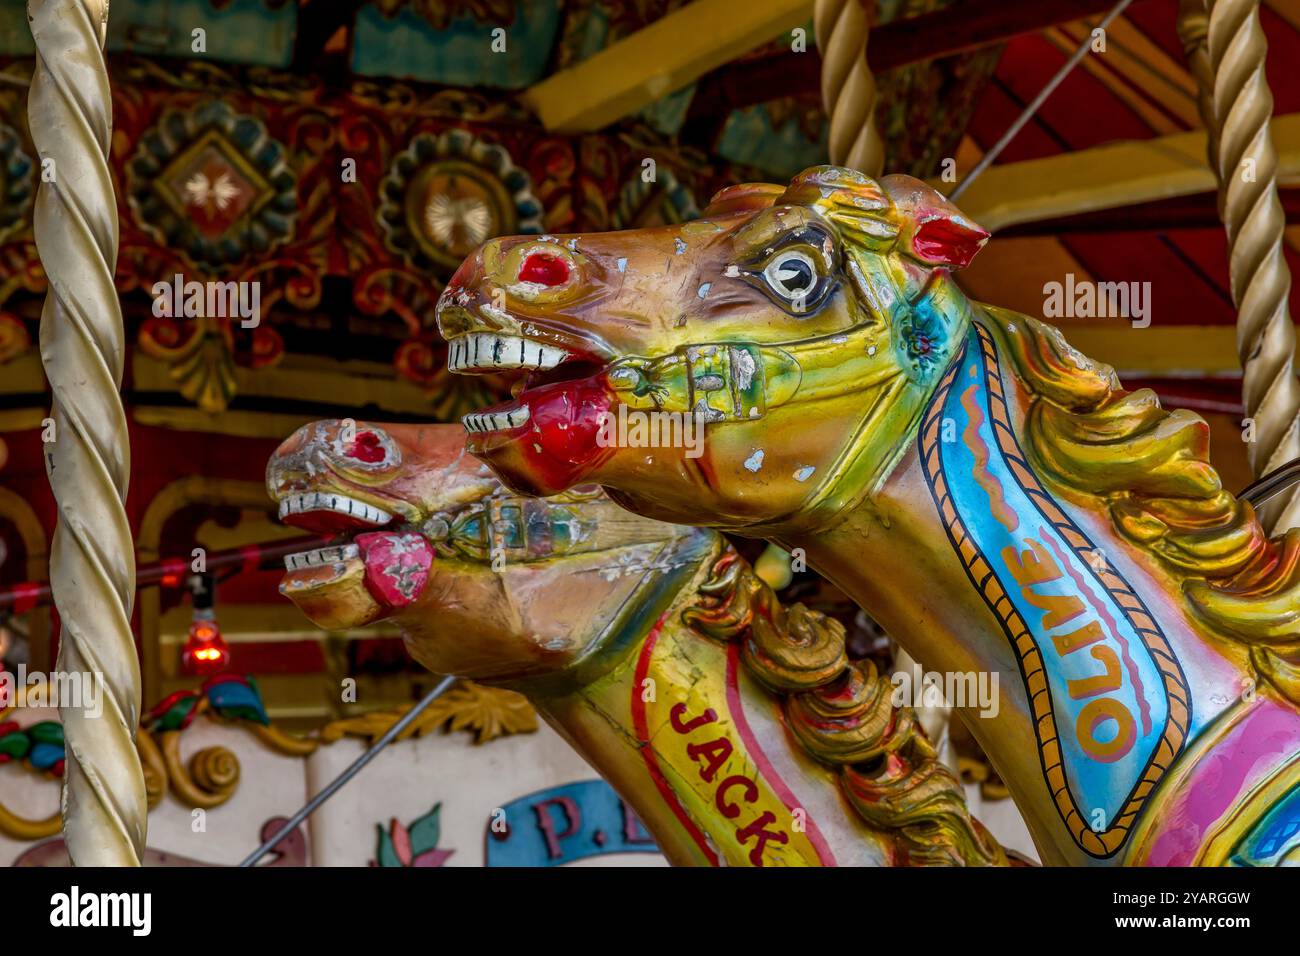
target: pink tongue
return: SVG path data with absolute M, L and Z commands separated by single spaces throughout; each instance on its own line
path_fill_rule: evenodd
M 374 532 L 359 535 L 353 540 L 360 548 L 366 569 L 365 580 L 367 587 L 377 601 L 389 608 L 403 608 L 419 597 L 427 582 L 434 555 L 425 538 L 417 533 Z

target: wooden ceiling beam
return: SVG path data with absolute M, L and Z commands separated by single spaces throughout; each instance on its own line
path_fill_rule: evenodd
M 959 0 L 948 9 L 880 24 L 870 33 L 867 59 L 876 74 L 909 64 L 965 52 L 1003 42 L 1016 36 L 1099 14 L 1113 7 L 1114 0 Z M 804 53 L 786 52 L 727 64 L 701 79 L 686 120 L 695 129 L 708 127 L 710 119 L 723 118 L 733 110 L 785 96 L 819 91 L 821 58 L 813 45 Z
M 1115 0 L 961 0 L 946 9 L 882 24 L 868 40 L 868 59 L 874 71 L 880 72 L 911 63 L 961 53 L 1006 41 L 1016 36 L 1103 13 L 1113 7 Z
M 747 0 L 739 9 L 734 0 L 695 0 L 570 68 L 557 73 L 531 87 L 521 97 L 549 131 L 573 133 L 595 130 L 606 126 L 695 81 L 699 77 L 810 20 L 812 0 Z
M 1171 231 L 1187 229 L 1222 228 L 1217 206 L 1217 196 L 1212 191 L 1200 194 L 1157 199 L 1124 207 L 1096 210 L 1065 216 L 1010 225 L 999 230 L 998 237 L 1048 236 L 1092 234 L 1141 231 Z M 1300 224 L 1300 189 L 1280 189 L 1279 195 L 1288 224 Z
M 1143 140 L 1124 141 L 1044 158 L 992 166 L 963 195 L 960 206 L 973 220 L 996 232 L 1018 224 L 1075 217 L 1100 210 L 1112 210 L 1160 200 L 1213 192 L 1218 188 L 1206 157 L 1206 135 L 1202 130 Z M 1273 118 L 1272 134 L 1279 157 L 1278 181 L 1283 187 L 1300 186 L 1300 112 Z M 953 184 L 932 181 L 933 185 L 947 193 Z
M 1237 355 L 1235 325 L 1163 325 L 1155 321 L 1147 328 L 1136 330 L 1123 321 L 1106 320 L 1086 324 L 1057 322 L 1068 342 L 1085 355 L 1113 366 L 1122 379 L 1179 377 L 1194 378 L 1240 377 L 1241 368 Z M 1296 358 L 1300 363 L 1300 346 Z
M 1272 10 L 1296 30 L 1300 31 L 1300 0 L 1265 0 L 1265 5 Z

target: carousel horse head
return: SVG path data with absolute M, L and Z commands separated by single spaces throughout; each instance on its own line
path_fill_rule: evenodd
M 548 495 L 582 482 L 598 482 L 636 511 L 666 520 L 698 522 L 707 513 L 715 525 L 744 529 L 769 524 L 833 499 L 847 471 L 868 480 L 886 473 L 968 325 L 969 304 L 946 276 L 969 262 L 989 236 L 930 187 L 906 175 L 876 181 L 850 169 L 815 166 L 785 187 L 754 183 L 721 191 L 697 221 L 668 227 L 594 235 L 499 238 L 484 244 L 455 274 L 438 304 L 438 325 L 449 342 L 449 368 L 465 374 L 519 370 L 514 400 L 466 417 L 470 450 L 521 493 Z
M 469 449 L 515 490 L 542 496 L 591 481 L 636 513 L 674 522 L 707 524 L 805 549 L 814 567 L 842 586 L 904 646 L 946 670 L 989 669 L 1009 680 L 981 741 L 1005 765 L 1044 842 L 1065 860 L 1117 859 L 1136 823 L 1150 835 L 1178 814 L 1143 813 L 1160 777 L 1204 722 L 1227 711 L 1239 687 L 1267 686 L 1269 704 L 1293 753 L 1300 680 L 1300 528 L 1272 541 L 1249 506 L 1227 491 L 1209 460 L 1209 426 L 1189 410 L 1164 410 L 1151 389 L 1124 390 L 1111 368 L 1079 354 L 1052 328 L 1030 317 L 968 300 L 953 280 L 989 237 L 935 191 L 910 177 L 869 178 L 850 170 L 820 166 L 797 175 L 788 187 L 744 185 L 720 193 L 697 221 L 678 226 L 594 235 L 502 238 L 488 242 L 462 265 L 439 301 L 438 318 L 454 373 L 519 371 L 513 401 L 465 417 Z M 1038 760 L 1022 761 L 1027 734 L 1036 735 Z M 1091 606 L 1099 620 L 1062 631 Z M 1226 807 L 1240 796 L 1234 791 L 1213 797 Z
M 612 619 L 637 579 L 629 571 L 676 542 L 702 533 L 629 514 L 593 488 L 575 490 L 547 501 L 516 497 L 464 450 L 464 431 L 459 425 L 382 425 L 347 420 L 315 422 L 300 429 L 280 446 L 267 465 L 267 487 L 285 524 L 340 537 L 328 547 L 288 557 L 281 590 L 317 624 L 327 628 L 350 628 L 390 619 L 400 620 L 413 656 L 433 671 L 487 681 L 524 677 L 566 668 L 587 649 L 582 639 L 600 630 L 592 623 Z

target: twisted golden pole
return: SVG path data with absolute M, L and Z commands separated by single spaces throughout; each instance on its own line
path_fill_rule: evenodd
M 134 548 L 124 505 L 130 468 L 127 423 L 119 392 L 124 360 L 124 328 L 113 277 L 118 245 L 117 206 L 108 161 L 111 132 L 111 98 L 103 50 L 109 9 L 106 0 L 28 0 L 28 18 L 38 54 L 27 107 L 32 138 L 42 162 L 42 181 L 33 210 L 35 239 L 49 285 L 41 321 L 40 352 L 52 393 L 55 440 L 46 446 L 46 468 L 60 514 L 50 554 L 51 587 L 62 625 L 57 670 L 92 684 L 99 700 L 59 701 L 67 752 L 63 797 L 64 834 L 69 853 L 76 865 L 139 865 L 145 837 L 147 813 L 145 784 L 135 740 L 140 706 L 139 665 L 130 625 L 134 588 Z
M 1181 0 L 1178 27 L 1201 92 L 1201 110 L 1207 126 L 1211 163 L 1219 182 L 1219 210 L 1228 234 L 1232 296 L 1238 309 L 1237 346 L 1243 369 L 1243 402 L 1247 418 L 1254 420 L 1254 440 L 1247 449 L 1253 472 L 1259 477 L 1300 456 L 1300 384 L 1294 368 L 1295 332 L 1288 305 L 1291 277 L 1283 255 L 1285 216 L 1277 192 L 1277 156 L 1269 128 L 1274 104 L 1265 73 L 1267 42 L 1258 14 L 1259 0 L 1209 0 Z M 1300 525 L 1300 488 L 1276 497 L 1261 510 L 1264 523 L 1275 535 Z
M 823 106 L 830 120 L 829 153 L 832 164 L 850 167 L 876 178 L 882 173 L 884 162 L 884 145 L 875 123 L 877 88 L 866 57 L 869 24 L 861 0 L 816 0 L 814 11 L 814 28 L 816 40 L 822 56 L 821 89 Z
M 1205 0 L 1179 0 L 1177 27 L 1189 68 L 1197 84 L 1199 113 L 1207 134 L 1209 165 L 1218 173 L 1218 141 L 1213 101 L 1214 78 L 1207 47 L 1209 16 Z

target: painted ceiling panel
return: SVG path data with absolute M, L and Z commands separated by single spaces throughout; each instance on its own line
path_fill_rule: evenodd
M 1107 35 L 1111 45 L 1105 54 L 1093 54 L 1063 82 L 997 161 L 1001 164 L 1071 152 L 1121 139 L 1146 139 L 1178 129 L 1201 127 L 1190 75 L 1177 31 L 1178 0 L 1142 0 L 1131 5 Z M 1063 272 L 1059 249 L 1065 249 L 1095 280 L 1152 282 L 1154 322 L 1168 325 L 1235 324 L 1236 316 L 1229 289 L 1227 241 L 1221 227 L 1170 229 L 1164 232 L 1072 233 L 1060 239 L 1025 239 L 1021 256 L 1051 263 Z M 1021 110 L 1048 82 L 1067 57 L 1068 44 L 1084 36 L 1099 17 L 1009 41 L 996 74 L 971 123 L 969 133 L 980 149 L 987 149 L 1008 129 Z M 1275 102 L 1274 115 L 1300 112 L 1300 89 L 1295 66 L 1300 59 L 1300 3 L 1295 0 L 1266 0 L 1260 13 L 1269 42 L 1268 72 Z M 1005 283 L 1024 282 L 1031 292 L 1017 298 L 1039 300 L 1030 313 L 1041 315 L 1041 269 L 1020 267 L 1016 278 Z M 1292 228 L 1286 257 L 1294 273 L 1300 275 L 1299 230 Z M 995 254 L 973 268 L 986 271 L 1016 257 Z M 1293 283 L 1291 299 L 1292 316 L 1300 314 L 1300 284 Z M 975 277 L 976 286 L 994 286 L 986 274 Z
M 1011 97 L 996 79 L 988 87 L 968 129 L 968 133 L 982 151 L 988 150 L 1013 123 L 1024 106 Z M 1003 164 L 1055 155 L 1062 152 L 1061 144 L 1039 120 L 1031 120 L 1006 148 L 999 158 Z
M 1119 139 L 1145 139 L 1154 135 L 1153 130 L 1097 79 L 1086 71 L 1077 69 L 1070 73 L 1038 112 L 1037 118 L 1056 133 L 1072 150 L 1083 149 Z M 1010 43 L 997 74 L 998 79 L 1023 108 L 1046 86 L 1066 60 L 1066 56 L 1041 36 L 1032 35 L 1018 38 Z
M 1161 235 L 1154 233 L 1135 232 L 1109 235 L 1073 235 L 1061 241 L 1100 281 L 1149 282 L 1151 291 L 1152 324 L 1176 325 L 1232 323 L 1236 317 L 1221 290 Z
M 1124 12 L 1124 17 L 1135 24 L 1145 35 L 1155 43 L 1170 57 L 1179 62 L 1185 61 L 1182 45 L 1177 33 L 1176 21 L 1177 13 L 1177 0 L 1142 0 L 1133 4 Z
M 293 0 L 162 0 L 112 0 L 107 47 L 110 52 L 130 52 L 148 55 L 210 58 L 214 61 L 285 68 L 291 62 L 297 28 L 298 3 Z M 35 52 L 25 15 L 24 0 L 3 0 L 0 4 L 0 56 L 32 56 Z M 197 44 L 195 30 L 203 30 L 201 49 Z
M 523 89 L 545 76 L 561 23 L 559 0 L 536 0 L 517 6 L 512 23 L 505 27 L 493 27 L 469 11 L 452 19 L 444 26 L 436 26 L 411 7 L 402 7 L 389 15 L 376 3 L 366 4 L 356 15 L 351 68 L 361 75 L 398 77 L 452 86 Z M 499 46 L 494 50 L 494 30 L 505 31 L 496 37 Z
M 968 268 L 958 274 L 959 284 L 978 300 L 1035 316 L 1042 316 L 1044 300 L 1043 287 L 1050 282 L 1060 282 L 1067 273 L 1073 273 L 1079 282 L 1092 279 L 1086 268 L 1057 239 L 1036 237 L 999 239 L 995 237 L 979 254 Z
M 1261 23 L 1268 38 L 1269 48 L 1267 67 L 1267 75 L 1273 94 L 1275 106 L 1275 115 L 1300 111 L 1300 33 L 1278 14 L 1266 6 L 1261 6 Z M 1300 5 L 1291 4 L 1299 9 Z

